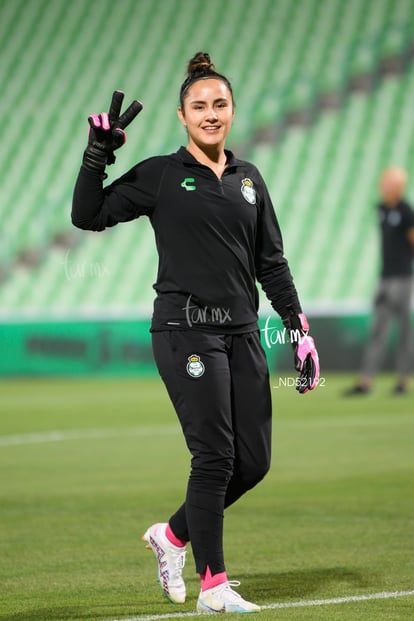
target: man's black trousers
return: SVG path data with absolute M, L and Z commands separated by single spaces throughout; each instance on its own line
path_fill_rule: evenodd
M 192 456 L 190 474 L 185 502 L 169 520 L 171 529 L 178 538 L 191 543 L 198 573 L 204 574 L 208 565 L 212 575 L 225 571 L 223 552 L 223 511 L 262 479 L 270 467 L 271 441 L 271 402 L 268 367 L 258 332 L 235 335 L 220 335 L 193 330 L 153 332 L 154 357 L 181 424 L 187 445 Z

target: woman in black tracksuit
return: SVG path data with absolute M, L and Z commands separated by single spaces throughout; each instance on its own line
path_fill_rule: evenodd
M 185 602 L 185 586 L 182 576 L 186 543 L 190 541 L 202 585 L 196 609 L 211 612 L 254 612 L 260 607 L 241 598 L 227 578 L 223 555 L 223 511 L 261 480 L 269 469 L 271 448 L 271 401 L 267 365 L 257 326 L 258 295 L 256 279 L 288 328 L 301 330 L 304 338 L 293 344 L 296 367 L 301 373 L 298 389 L 303 393 L 317 385 L 319 368 L 317 355 L 283 251 L 281 233 L 265 183 L 256 168 L 250 163 L 236 159 L 224 146 L 234 115 L 234 103 L 231 85 L 225 76 L 216 72 L 207 54 L 199 53 L 189 62 L 188 75 L 181 88 L 178 115 L 188 134 L 188 145 L 171 155 L 154 157 L 140 163 L 107 187 L 103 187 L 105 165 L 114 161 L 113 151 L 124 143 L 124 128 L 141 109 L 137 101 L 119 118 L 123 94 L 114 92 L 110 113 L 90 116 L 90 136 L 74 191 L 72 221 L 79 228 L 98 231 L 146 215 L 153 226 L 159 259 L 154 310 L 151 327 L 154 357 L 180 421 L 192 459 L 185 501 L 166 523 L 156 523 L 142 536 L 157 557 L 159 578 L 164 594 L 174 603 Z

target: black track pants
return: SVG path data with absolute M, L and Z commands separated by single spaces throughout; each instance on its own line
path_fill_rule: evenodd
M 204 573 L 208 564 L 212 575 L 225 570 L 223 551 L 223 511 L 263 478 L 270 466 L 271 439 L 271 402 L 267 363 L 258 332 L 236 335 L 218 335 L 192 330 L 153 332 L 153 352 L 160 373 L 179 418 L 192 459 L 185 502 L 170 519 L 170 525 L 177 538 L 191 542 L 198 573 Z

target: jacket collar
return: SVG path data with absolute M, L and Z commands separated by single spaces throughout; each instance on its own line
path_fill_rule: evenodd
M 204 166 L 182 145 L 176 153 L 178 157 L 182 160 L 184 164 L 195 166 Z M 225 149 L 225 153 L 227 157 L 228 164 L 227 169 L 231 167 L 236 167 L 242 164 L 241 160 L 238 160 L 234 155 L 232 151 Z

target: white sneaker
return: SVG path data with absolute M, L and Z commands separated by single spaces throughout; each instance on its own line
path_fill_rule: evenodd
M 197 612 L 210 613 L 251 613 L 261 611 L 260 607 L 250 602 L 246 601 L 230 587 L 240 585 L 240 581 L 228 581 L 213 588 L 200 592 L 197 604 Z
M 147 549 L 152 549 L 157 559 L 158 565 L 158 581 L 163 591 L 163 594 L 173 603 L 185 603 L 186 589 L 182 576 L 182 571 L 184 567 L 186 554 L 185 548 L 176 546 L 168 540 L 165 533 L 167 525 L 166 523 L 157 523 L 148 528 L 144 535 L 142 536 L 142 540 L 148 542 Z

